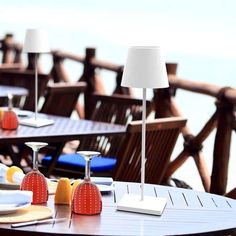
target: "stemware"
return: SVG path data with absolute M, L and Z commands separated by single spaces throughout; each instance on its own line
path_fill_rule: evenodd
M 38 153 L 41 148 L 46 146 L 49 144 L 42 142 L 26 142 L 25 144 L 33 150 L 33 170 L 26 174 L 23 179 L 21 185 L 21 190 L 25 190 L 32 191 L 33 193 L 33 199 L 32 204 L 37 204 L 46 203 L 48 199 L 48 187 L 46 179 L 42 173 L 38 170 Z
M 18 128 L 18 119 L 16 114 L 13 110 L 13 104 L 12 102 L 13 96 L 12 94 L 8 94 L 8 110 L 3 113 L 2 121 L 2 125 L 1 123 L 3 129 L 12 130 L 14 130 Z
M 77 186 L 73 194 L 72 203 L 72 211 L 78 214 L 87 215 L 91 215 L 100 214 L 102 210 L 102 201 L 101 194 L 98 188 L 95 184 L 91 182 L 90 175 L 90 162 L 93 157 L 100 155 L 100 153 L 99 152 L 91 151 L 80 151 L 76 153 L 82 155 L 86 162 L 85 171 L 85 177 L 82 183 Z

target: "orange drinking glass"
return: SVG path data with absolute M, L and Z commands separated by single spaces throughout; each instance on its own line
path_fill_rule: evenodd
M 95 184 L 91 182 L 90 177 L 90 162 L 93 157 L 101 154 L 99 152 L 89 151 L 81 151 L 77 153 L 81 155 L 85 158 L 86 163 L 85 170 L 85 176 L 84 181 L 77 186 L 74 192 L 72 202 L 72 211 L 78 214 L 87 215 L 93 215 L 100 214 L 102 210 L 102 201 L 101 194 L 98 188 Z
M 48 187 L 46 179 L 42 173 L 38 170 L 38 151 L 43 147 L 48 145 L 47 143 L 39 142 L 26 142 L 28 143 L 24 143 L 31 148 L 32 148 L 33 152 L 33 170 L 25 175 L 22 181 L 20 189 L 23 190 L 33 191 L 33 199 L 32 204 L 39 204 L 46 203 L 48 199 Z

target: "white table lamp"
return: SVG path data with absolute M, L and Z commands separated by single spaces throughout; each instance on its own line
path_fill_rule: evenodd
M 23 52 L 30 53 L 34 53 L 35 55 L 35 114 L 34 118 L 22 119 L 19 124 L 35 127 L 40 127 L 53 124 L 53 120 L 44 119 L 38 118 L 38 74 L 37 65 L 38 57 L 39 53 L 46 53 L 50 52 L 50 49 L 46 32 L 42 30 L 38 29 L 28 29 L 26 33 L 23 49 Z
M 145 170 L 145 159 L 146 125 L 145 123 L 146 119 L 146 88 L 164 88 L 169 87 L 168 79 L 166 69 L 165 62 L 162 56 L 161 51 L 159 46 L 137 46 L 129 48 L 127 60 L 125 65 L 121 85 L 125 87 L 139 88 L 143 88 L 143 98 L 142 127 L 141 160 L 141 195 L 125 194 L 121 200 L 117 205 L 118 210 L 128 211 L 142 213 L 158 215 L 162 214 L 166 204 L 166 199 L 157 197 L 144 196 Z

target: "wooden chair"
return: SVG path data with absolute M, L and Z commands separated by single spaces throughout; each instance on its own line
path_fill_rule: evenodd
M 127 125 L 131 121 L 136 120 L 140 120 L 142 117 L 142 100 L 140 99 L 132 98 L 127 95 L 121 95 L 115 94 L 111 96 L 94 93 L 91 97 L 90 104 L 93 112 L 89 118 L 94 121 L 98 121 L 111 123 L 116 124 Z M 78 148 L 80 150 L 96 150 L 102 153 L 102 155 L 108 155 L 113 156 L 117 154 L 117 147 L 116 143 L 119 142 L 119 138 L 115 137 L 116 136 L 110 137 L 104 137 L 98 136 L 100 137 L 87 137 L 80 140 L 80 144 Z M 152 105 L 150 101 L 147 101 L 146 108 L 147 106 L 147 117 L 151 113 L 152 109 Z
M 109 122 L 117 124 L 126 124 L 132 120 L 136 120 L 141 119 L 142 115 L 142 101 L 141 99 L 131 98 L 131 97 L 127 95 L 123 95 L 115 94 L 111 96 L 94 93 L 91 97 L 91 106 L 93 109 L 93 111 L 90 117 L 91 120 Z M 147 116 L 150 114 L 151 110 L 151 102 L 147 100 Z
M 145 171 L 146 175 L 145 180 L 146 183 L 160 184 L 163 178 L 173 150 L 175 146 L 177 139 L 182 128 L 185 126 L 186 120 L 180 117 L 173 117 L 169 118 L 165 118 L 152 120 L 146 122 L 146 154 Z M 126 181 L 139 182 L 141 177 L 140 173 L 141 159 L 141 131 L 142 121 L 133 121 L 128 125 L 126 135 L 122 145 L 119 150 L 117 157 L 117 163 L 115 168 L 112 174 L 114 180 L 121 181 Z
M 184 127 L 186 120 L 180 117 L 173 117 L 169 118 L 164 118 L 147 121 L 146 126 L 146 183 L 153 183 L 157 184 L 161 183 L 164 175 L 177 139 L 182 127 Z M 141 150 L 141 125 L 142 121 L 132 121 L 127 127 L 126 134 L 121 138 L 117 144 L 118 151 L 116 156 L 112 158 L 105 157 L 93 158 L 91 162 L 91 171 L 93 176 L 112 176 L 114 180 L 140 182 Z M 84 175 L 84 170 L 85 162 L 81 156 L 77 154 L 66 154 L 60 156 L 55 169 L 54 170 L 54 174 L 64 175 L 76 177 Z M 44 158 L 42 163 L 44 167 L 50 165 L 51 156 Z M 104 165 L 106 169 L 104 170 Z
M 44 102 L 40 111 L 42 113 L 67 117 L 70 117 L 77 103 L 80 94 L 85 91 L 86 87 L 86 83 L 84 82 L 70 83 L 65 83 L 61 82 L 63 83 L 57 83 L 49 84 L 46 89 L 45 98 Z M 31 160 L 31 156 L 28 149 L 24 147 L 23 147 L 20 154 L 29 164 L 30 165 Z M 44 150 L 47 154 L 53 152 L 55 147 L 53 144 L 49 144 Z
M 52 115 L 56 115 L 61 116 L 70 117 L 77 103 L 79 97 L 81 93 L 85 91 L 86 87 L 86 83 L 84 82 L 78 82 L 76 83 L 55 83 L 48 85 L 46 91 L 45 100 L 40 112 Z
M 34 71 L 22 70 L 3 70 L 5 71 L 0 71 L 0 85 L 5 85 L 21 87 L 26 88 L 28 91 L 28 95 L 26 98 L 22 108 L 23 109 L 27 110 L 34 111 L 35 107 L 35 98 L 34 100 L 35 94 L 35 75 Z M 40 74 L 42 73 L 38 74 L 38 97 L 44 96 L 45 91 L 47 84 L 49 80 L 49 76 L 46 74 Z M 14 106 L 19 106 L 20 104 L 20 98 L 15 96 L 13 102 Z
M 44 102 L 40 111 L 42 113 L 53 115 L 68 117 L 70 117 L 77 104 L 80 94 L 85 91 L 86 87 L 87 86 L 85 82 L 81 82 L 71 83 L 59 82 L 61 83 L 54 83 L 47 85 Z M 30 162 L 31 158 L 29 158 L 30 154 L 28 148 L 23 148 L 21 155 L 25 157 L 24 158 Z M 49 144 L 44 150 L 47 154 L 54 151 L 54 147 L 55 148 L 53 144 Z
M 117 124 L 127 125 L 131 120 L 141 119 L 142 115 L 142 100 L 138 99 L 132 98 L 126 95 L 114 95 L 110 96 L 97 94 L 93 94 L 90 105 L 93 111 L 90 118 L 94 121 L 99 121 Z M 77 150 L 95 150 L 100 152 L 104 156 L 115 157 L 119 148 L 118 144 L 122 141 L 120 136 L 94 136 L 87 136 L 84 138 L 79 140 L 80 143 Z M 105 157 L 101 162 L 97 163 L 97 168 L 95 167 L 92 169 L 96 171 L 98 167 L 99 171 L 109 172 L 113 168 L 115 164 L 114 160 Z M 72 153 L 73 154 L 64 154 L 59 157 L 59 161 L 64 158 L 71 162 L 72 167 L 74 163 L 78 173 L 84 172 L 84 164 L 82 159 L 82 165 L 81 169 L 77 168 L 77 164 L 79 160 L 76 154 Z M 151 111 L 151 102 L 147 100 L 147 116 Z M 42 163 L 44 166 L 49 164 L 50 160 L 50 156 L 45 158 Z M 65 175 L 65 173 L 72 171 L 66 170 L 61 174 Z M 60 174 L 60 170 L 56 172 Z M 70 175 L 77 175 L 74 173 Z

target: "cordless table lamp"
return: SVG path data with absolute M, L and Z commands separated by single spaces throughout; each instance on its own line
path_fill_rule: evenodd
M 164 88 L 169 87 L 167 74 L 166 69 L 165 62 L 162 56 L 161 51 L 159 46 L 138 46 L 129 48 L 127 60 L 125 65 L 121 85 L 125 87 L 138 88 L 143 88 L 143 98 L 142 105 L 143 109 L 142 114 L 142 131 L 141 154 L 141 195 L 125 194 L 117 205 L 117 210 L 128 211 L 149 214 L 158 215 L 162 214 L 166 204 L 166 199 L 157 197 L 148 196 L 144 196 L 145 170 L 145 156 L 146 134 L 146 88 Z
M 24 119 L 20 120 L 20 124 L 35 127 L 40 127 L 53 124 L 53 120 L 44 119 L 38 118 L 38 74 L 37 65 L 38 57 L 39 53 L 46 53 L 50 52 L 50 49 L 46 32 L 42 30 L 38 29 L 28 29 L 26 33 L 23 49 L 23 52 L 30 53 L 34 53 L 35 55 L 35 114 L 33 118 Z

